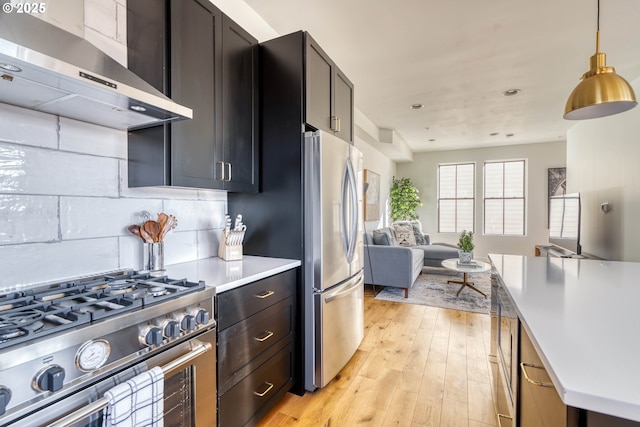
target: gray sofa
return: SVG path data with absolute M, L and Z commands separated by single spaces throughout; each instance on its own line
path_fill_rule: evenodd
M 415 241 L 421 243 L 410 246 L 401 246 L 397 244 L 393 228 L 386 228 L 365 233 L 364 246 L 365 283 L 374 285 L 400 287 L 405 289 L 405 298 L 407 298 L 409 290 L 422 270 L 424 266 L 441 267 L 441 260 L 458 257 L 458 249 L 454 246 L 443 244 L 430 244 L 430 236 L 421 232 L 419 225 L 414 225 Z

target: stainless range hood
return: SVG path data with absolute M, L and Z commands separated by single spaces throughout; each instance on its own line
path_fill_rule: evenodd
M 0 102 L 27 108 L 118 129 L 134 129 L 152 126 L 172 121 L 192 118 L 192 110 L 174 102 L 129 70 L 84 39 L 27 14 L 9 13 L 0 13 Z

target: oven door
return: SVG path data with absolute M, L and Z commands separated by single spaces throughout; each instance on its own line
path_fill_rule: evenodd
M 140 373 L 157 366 L 164 370 L 164 425 L 175 427 L 215 426 L 217 417 L 216 402 L 216 329 L 212 328 L 203 334 L 163 351 L 136 365 L 102 380 L 90 386 L 20 420 L 11 426 L 92 427 L 102 426 L 103 413 L 107 403 L 102 394 L 112 387 Z

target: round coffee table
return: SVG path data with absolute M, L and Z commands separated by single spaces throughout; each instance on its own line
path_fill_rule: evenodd
M 455 258 L 451 259 L 442 260 L 442 266 L 450 270 L 463 273 L 463 280 L 461 281 L 449 280 L 448 283 L 462 284 L 456 295 L 458 296 L 465 287 L 468 287 L 481 294 L 486 298 L 488 298 L 486 294 L 475 287 L 473 282 L 468 282 L 468 274 L 484 272 L 490 270 L 491 266 L 490 264 L 482 261 L 474 260 L 468 265 L 459 264 L 459 258 Z

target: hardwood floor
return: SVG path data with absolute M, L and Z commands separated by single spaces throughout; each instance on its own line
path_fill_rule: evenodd
M 289 393 L 278 406 L 265 416 L 259 425 L 263 427 L 302 426 L 349 427 L 353 426 L 460 427 L 497 426 L 492 402 L 490 369 L 487 357 L 490 339 L 490 319 L 487 315 L 415 305 L 374 300 L 371 288 L 365 287 L 365 334 L 363 342 L 354 356 L 336 378 L 323 389 L 300 396 Z

